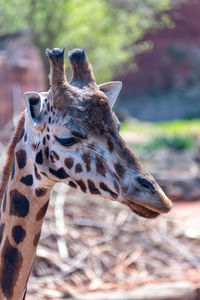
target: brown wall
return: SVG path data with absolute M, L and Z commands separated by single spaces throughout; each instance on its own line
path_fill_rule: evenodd
M 5 124 L 13 118 L 13 101 L 15 101 L 15 112 L 20 112 L 24 108 L 24 104 L 23 93 L 29 91 L 45 91 L 45 80 L 44 71 L 41 58 L 38 50 L 32 45 L 28 43 L 17 41 L 13 42 L 10 42 L 6 49 L 0 50 L 0 128 L 4 127 Z
M 167 28 L 148 33 L 145 37 L 145 39 L 153 41 L 154 46 L 152 50 L 137 56 L 136 61 L 140 72 L 130 72 L 123 77 L 124 86 L 122 96 L 128 96 L 145 94 L 153 92 L 160 92 L 172 89 L 182 89 L 191 85 L 200 85 L 200 0 L 187 0 L 181 5 L 174 7 L 170 14 L 175 25 L 174 29 Z

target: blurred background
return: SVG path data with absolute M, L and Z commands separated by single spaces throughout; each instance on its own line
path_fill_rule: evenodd
M 51 202 L 43 229 L 28 289 L 27 299 L 103 299 L 180 299 L 195 300 L 200 299 L 200 172 L 200 45 L 200 0 L 28 0 L 0 0 L 0 172 L 4 164 L 7 146 L 20 112 L 24 109 L 23 93 L 29 91 L 45 91 L 49 89 L 48 77 L 49 69 L 48 60 L 44 54 L 46 48 L 65 47 L 67 51 L 77 47 L 85 47 L 98 83 L 113 80 L 122 80 L 123 88 L 114 109 L 121 122 L 121 134 L 128 143 L 147 170 L 152 173 L 174 203 L 172 212 L 153 221 L 144 220 L 134 215 L 125 207 L 107 200 L 88 196 L 75 192 L 63 185 L 57 185 L 53 191 Z M 67 74 L 70 79 L 71 71 L 67 64 Z

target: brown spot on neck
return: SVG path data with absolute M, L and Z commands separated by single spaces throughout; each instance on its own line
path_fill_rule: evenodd
M 25 150 L 21 149 L 22 150 L 18 150 L 16 153 L 16 158 L 19 169 L 21 169 L 25 167 L 26 165 L 27 158 Z
M 36 221 L 39 221 L 43 219 L 45 215 L 48 208 L 49 200 L 39 209 L 39 210 L 36 216 Z
M 19 274 L 23 261 L 22 255 L 21 254 L 18 250 L 18 249 L 12 246 L 7 238 L 3 247 L 1 257 L 2 263 L 0 271 L 0 283 L 2 290 L 3 293 L 6 299 L 12 299 L 15 284 L 18 278 Z
M 38 172 L 36 165 L 34 163 L 34 171 L 35 175 L 38 180 L 41 180 L 41 176 Z
M 33 245 L 35 248 L 38 244 L 40 238 L 41 232 L 40 230 L 39 233 L 36 234 L 33 241 Z
M 36 196 L 38 197 L 42 197 L 47 193 L 47 189 L 45 188 L 36 188 L 35 191 Z
M 14 240 L 16 243 L 17 244 L 18 244 L 23 241 L 26 235 L 26 234 L 25 230 L 19 225 L 17 225 L 13 227 L 12 232 L 12 236 Z
M 14 215 L 15 216 L 24 218 L 25 217 L 28 215 L 30 206 L 28 199 L 16 189 L 10 191 L 10 212 L 9 210 L 10 215 Z

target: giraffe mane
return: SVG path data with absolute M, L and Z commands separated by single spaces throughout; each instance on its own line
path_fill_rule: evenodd
M 3 168 L 1 181 L 0 184 L 0 205 L 6 188 L 9 178 L 13 162 L 14 155 L 14 151 L 20 134 L 22 129 L 24 126 L 25 119 L 24 112 L 22 112 L 20 116 L 17 124 L 12 138 L 10 141 L 7 151 L 7 156 L 5 164 Z

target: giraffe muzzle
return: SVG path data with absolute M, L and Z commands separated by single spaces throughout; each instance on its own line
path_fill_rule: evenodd
M 161 214 L 168 213 L 172 207 L 172 203 L 169 198 L 168 198 L 160 187 L 152 177 L 150 178 L 139 175 L 135 177 L 134 184 L 131 188 L 129 188 L 125 198 L 126 198 L 125 203 L 127 205 L 137 214 L 144 217 L 149 218 L 153 218 Z

